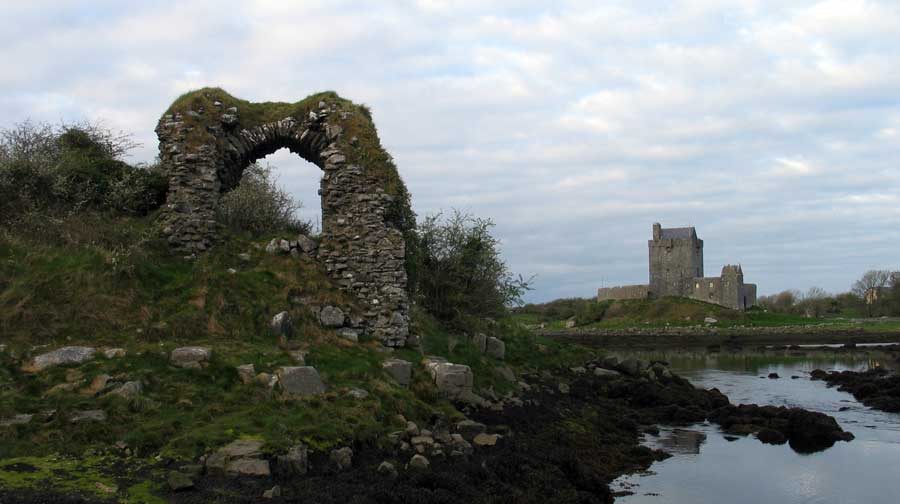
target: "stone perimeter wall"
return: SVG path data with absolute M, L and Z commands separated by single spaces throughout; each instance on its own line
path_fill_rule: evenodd
M 225 107 L 217 100 L 211 110 L 194 110 L 164 114 L 156 130 L 160 143 L 160 159 L 169 176 L 170 190 L 163 213 L 164 233 L 173 249 L 189 254 L 201 253 L 214 245 L 217 236 L 216 209 L 221 195 L 237 185 L 244 169 L 252 162 L 285 147 L 322 169 L 324 173 L 321 180 L 322 232 L 317 257 L 339 286 L 355 295 L 366 307 L 361 326 L 388 347 L 405 346 L 409 333 L 409 303 L 406 289 L 407 277 L 404 266 L 405 248 L 402 232 L 385 220 L 385 215 L 392 198 L 381 188 L 378 180 L 367 174 L 363 167 L 349 163 L 338 142 L 344 130 L 340 122 L 356 112 L 340 110 L 337 104 L 320 101 L 317 108 L 301 119 L 290 117 L 245 129 L 240 126 L 240 110 L 236 107 Z M 209 140 L 197 143 L 195 129 L 199 121 L 192 119 L 201 119 L 209 134 Z
M 646 285 L 637 285 L 621 286 L 606 288 L 599 288 L 597 297 L 598 301 L 624 299 L 648 299 L 650 291 L 650 286 L 645 284 Z

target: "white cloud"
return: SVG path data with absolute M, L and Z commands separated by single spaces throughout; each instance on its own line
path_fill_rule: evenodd
M 646 280 L 645 247 L 650 222 L 696 225 L 707 244 L 707 269 L 714 272 L 724 262 L 742 262 L 763 293 L 818 284 L 832 291 L 843 290 L 863 269 L 891 266 L 900 238 L 883 231 L 900 225 L 897 201 L 888 195 L 900 193 L 896 140 L 900 125 L 900 39 L 900 5 L 891 1 L 846 0 L 773 2 L 761 0 L 658 2 L 443 2 L 424 0 L 398 3 L 312 2 L 182 0 L 163 2 L 92 2 L 91 6 L 30 2 L 4 6 L 0 21 L 0 56 L 10 70 L 0 75 L 0 127 L 28 118 L 51 121 L 101 117 L 111 127 L 132 131 L 144 145 L 132 159 L 149 161 L 155 154 L 154 124 L 171 101 L 185 90 L 216 84 L 251 100 L 293 100 L 326 88 L 371 106 L 383 142 L 395 157 L 420 214 L 457 205 L 494 219 L 513 270 L 540 275 L 532 299 L 591 294 L 602 279 L 632 283 Z M 318 175 L 303 161 L 280 152 L 273 156 L 285 184 L 300 195 L 314 216 Z M 853 249 L 853 240 L 876 245 Z M 840 239 L 833 229 L 853 230 Z

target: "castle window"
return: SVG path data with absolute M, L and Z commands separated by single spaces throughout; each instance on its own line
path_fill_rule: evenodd
M 714 289 L 714 284 L 715 283 L 711 282 L 709 284 L 709 289 Z
M 699 282 L 695 284 L 695 289 L 699 290 L 700 288 L 700 284 Z

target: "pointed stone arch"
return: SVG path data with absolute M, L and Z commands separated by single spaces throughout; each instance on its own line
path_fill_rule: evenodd
M 339 286 L 355 295 L 366 307 L 362 325 L 387 346 L 404 346 L 408 336 L 408 307 L 405 236 L 413 225 L 408 193 L 389 155 L 383 150 L 367 109 L 329 92 L 317 94 L 295 103 L 253 103 L 237 99 L 219 88 L 206 88 L 181 96 L 161 118 L 156 130 L 160 143 L 160 159 L 169 176 L 170 190 L 162 218 L 165 234 L 172 248 L 185 253 L 201 253 L 214 245 L 219 231 L 215 217 L 221 195 L 237 186 L 244 169 L 251 163 L 284 147 L 323 170 L 319 191 L 322 208 L 322 233 L 317 257 Z

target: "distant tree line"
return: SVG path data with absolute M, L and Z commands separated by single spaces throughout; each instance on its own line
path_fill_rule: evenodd
M 813 287 L 805 292 L 797 290 L 786 290 L 776 294 L 759 297 L 758 303 L 761 308 L 772 312 L 796 314 L 811 317 L 842 316 L 863 317 L 900 316 L 900 271 L 880 270 L 868 270 L 856 281 L 847 293 L 831 294 L 818 287 Z

